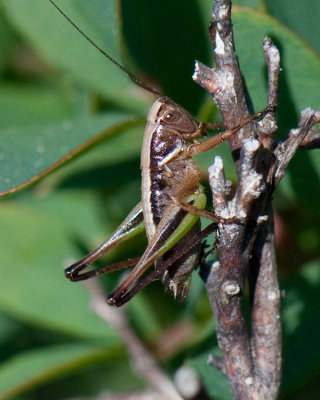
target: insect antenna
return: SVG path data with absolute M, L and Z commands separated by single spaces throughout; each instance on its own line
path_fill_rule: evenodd
M 126 74 L 134 83 L 146 90 L 158 96 L 163 96 L 160 92 L 148 85 L 137 77 L 107 53 L 98 45 L 83 31 L 77 26 L 53 0 L 49 0 L 50 2 L 58 11 L 76 30 L 92 45 L 102 54 L 110 61 Z

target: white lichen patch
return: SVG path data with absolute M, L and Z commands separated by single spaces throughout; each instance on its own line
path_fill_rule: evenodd
M 248 386 L 249 386 L 253 385 L 254 381 L 254 380 L 252 376 L 248 376 L 245 380 L 245 384 Z
M 252 168 L 253 164 L 253 160 L 254 156 L 260 145 L 259 141 L 252 137 L 244 140 L 242 149 L 243 153 L 243 162 L 241 166 L 242 199 L 248 196 L 252 198 L 256 198 L 261 192 L 263 190 L 262 175 L 258 173 Z
M 277 128 L 277 125 L 273 117 L 271 117 L 267 115 L 267 116 L 257 123 L 259 127 L 259 131 L 262 132 L 275 132 Z
M 216 156 L 214 159 L 214 163 L 208 168 L 209 178 L 215 179 L 219 179 L 221 175 L 221 171 L 222 173 L 224 167 L 222 158 L 220 156 Z
M 223 19 L 227 17 L 228 17 L 229 7 L 228 5 L 220 5 L 218 11 L 218 19 Z
M 216 271 L 219 270 L 220 266 L 220 262 L 218 261 L 216 261 L 212 263 L 212 265 L 211 269 Z
M 199 79 L 199 73 L 200 71 L 199 66 L 199 62 L 197 61 L 195 61 L 195 68 L 193 76 L 192 74 L 192 79 L 196 81 Z
M 243 143 L 243 149 L 245 152 L 252 153 L 256 152 L 258 150 L 259 146 L 260 145 L 258 140 L 253 137 L 251 137 L 249 138 L 244 140 Z
M 216 45 L 215 50 L 214 50 L 216 54 L 223 56 L 225 53 L 225 48 L 224 43 L 221 38 L 218 31 L 216 31 L 215 39 L 215 43 Z
M 226 93 L 232 98 L 236 99 L 235 84 L 235 77 L 233 73 L 228 69 L 218 70 L 217 73 L 219 81 L 219 91 L 226 96 Z
M 257 223 L 258 225 L 263 223 L 267 221 L 269 217 L 268 215 L 262 215 L 264 216 L 259 216 L 257 220 Z
M 298 129 L 291 129 L 289 133 L 289 136 L 293 136 L 297 137 L 300 133 L 301 129 L 297 128 Z
M 279 51 L 275 46 L 271 46 L 269 49 L 269 54 L 270 60 L 272 64 L 279 64 L 280 62 L 280 55 Z
M 267 295 L 268 299 L 268 300 L 273 301 L 277 299 L 277 295 L 276 292 L 272 291 L 269 291 Z
M 261 193 L 264 189 L 264 185 L 262 181 L 263 178 L 261 174 L 258 173 L 252 169 L 248 175 L 247 176 L 246 181 L 246 185 L 244 185 L 242 195 L 243 198 L 247 198 L 250 196 L 251 199 L 257 198 Z

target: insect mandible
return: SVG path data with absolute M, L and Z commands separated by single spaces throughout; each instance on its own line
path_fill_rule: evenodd
M 159 97 L 152 106 L 148 115 L 141 154 L 142 186 L 142 200 L 108 239 L 88 255 L 65 270 L 66 277 L 73 281 L 77 281 L 133 266 L 132 270 L 114 291 L 107 297 L 108 305 L 121 306 L 152 280 L 161 278 L 167 289 L 172 291 L 175 297 L 183 300 L 187 295 L 190 285 L 192 272 L 198 264 L 201 251 L 201 241 L 209 234 L 217 229 L 217 223 L 221 221 L 211 212 L 205 210 L 206 198 L 203 188 L 200 184 L 200 172 L 192 157 L 221 143 L 247 124 L 263 116 L 267 110 L 244 119 L 238 126 L 218 134 L 200 143 L 196 141 L 205 135 L 210 124 L 199 123 L 183 108 L 143 82 L 111 57 L 87 36 L 53 1 L 49 0 L 62 15 L 95 47 L 106 57 L 129 76 L 135 83 Z M 82 272 L 97 259 L 119 244 L 134 236 L 146 229 L 148 245 L 141 257 L 127 260 L 98 269 Z M 215 221 L 201 232 L 200 215 Z M 147 270 L 153 263 L 156 267 L 152 272 L 146 275 Z

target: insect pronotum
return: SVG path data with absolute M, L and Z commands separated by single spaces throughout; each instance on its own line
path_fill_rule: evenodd
M 113 292 L 106 298 L 109 305 L 120 306 L 126 302 L 151 281 L 160 278 L 168 289 L 172 291 L 175 297 L 183 300 L 188 293 L 193 269 L 198 265 L 201 250 L 201 242 L 209 234 L 217 229 L 218 218 L 212 213 L 204 210 L 206 203 L 206 197 L 200 182 L 200 171 L 191 157 L 214 147 L 224 141 L 248 123 L 263 116 L 267 110 L 246 118 L 238 126 L 216 135 L 199 144 L 197 140 L 205 135 L 208 128 L 207 124 L 197 122 L 187 111 L 170 99 L 149 86 L 136 77 L 110 56 L 88 37 L 53 1 L 49 0 L 64 17 L 95 47 L 107 58 L 130 77 L 135 83 L 159 97 L 152 106 L 148 115 L 141 154 L 142 186 L 142 200 L 108 239 L 88 255 L 65 270 L 65 275 L 72 281 L 78 281 L 131 266 L 135 267 Z M 97 259 L 119 244 L 142 232 L 145 228 L 148 240 L 148 246 L 141 257 L 127 260 L 98 269 L 82 272 Z M 215 221 L 201 232 L 200 215 Z M 146 276 L 146 272 L 153 263 L 156 268 Z

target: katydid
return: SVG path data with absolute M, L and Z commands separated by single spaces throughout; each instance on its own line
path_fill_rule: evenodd
M 238 126 L 216 135 L 199 144 L 197 140 L 206 134 L 209 125 L 197 122 L 186 110 L 167 97 L 161 96 L 153 104 L 148 115 L 141 155 L 142 185 L 142 200 L 108 239 L 94 251 L 65 270 L 65 274 L 71 281 L 78 281 L 131 266 L 135 266 L 128 275 L 108 297 L 107 301 L 110 305 L 121 306 L 153 279 L 161 279 L 166 287 L 173 292 L 175 297 L 183 300 L 188 293 L 192 272 L 198 263 L 201 251 L 201 241 L 210 233 L 217 229 L 220 220 L 211 212 L 205 210 L 206 198 L 203 188 L 200 184 L 200 171 L 192 159 L 192 156 L 212 148 L 224 141 L 248 123 L 263 116 L 268 110 L 246 118 Z M 146 229 L 148 245 L 142 257 L 127 260 L 98 269 L 82 272 L 89 265 L 120 243 L 131 238 Z M 75 25 L 53 1 L 49 0 L 58 10 L 78 31 L 106 57 L 129 76 L 136 84 L 157 95 L 161 94 L 141 81 L 106 53 Z M 201 232 L 200 216 L 209 218 L 215 222 Z M 145 275 L 151 264 L 155 264 L 155 270 Z

